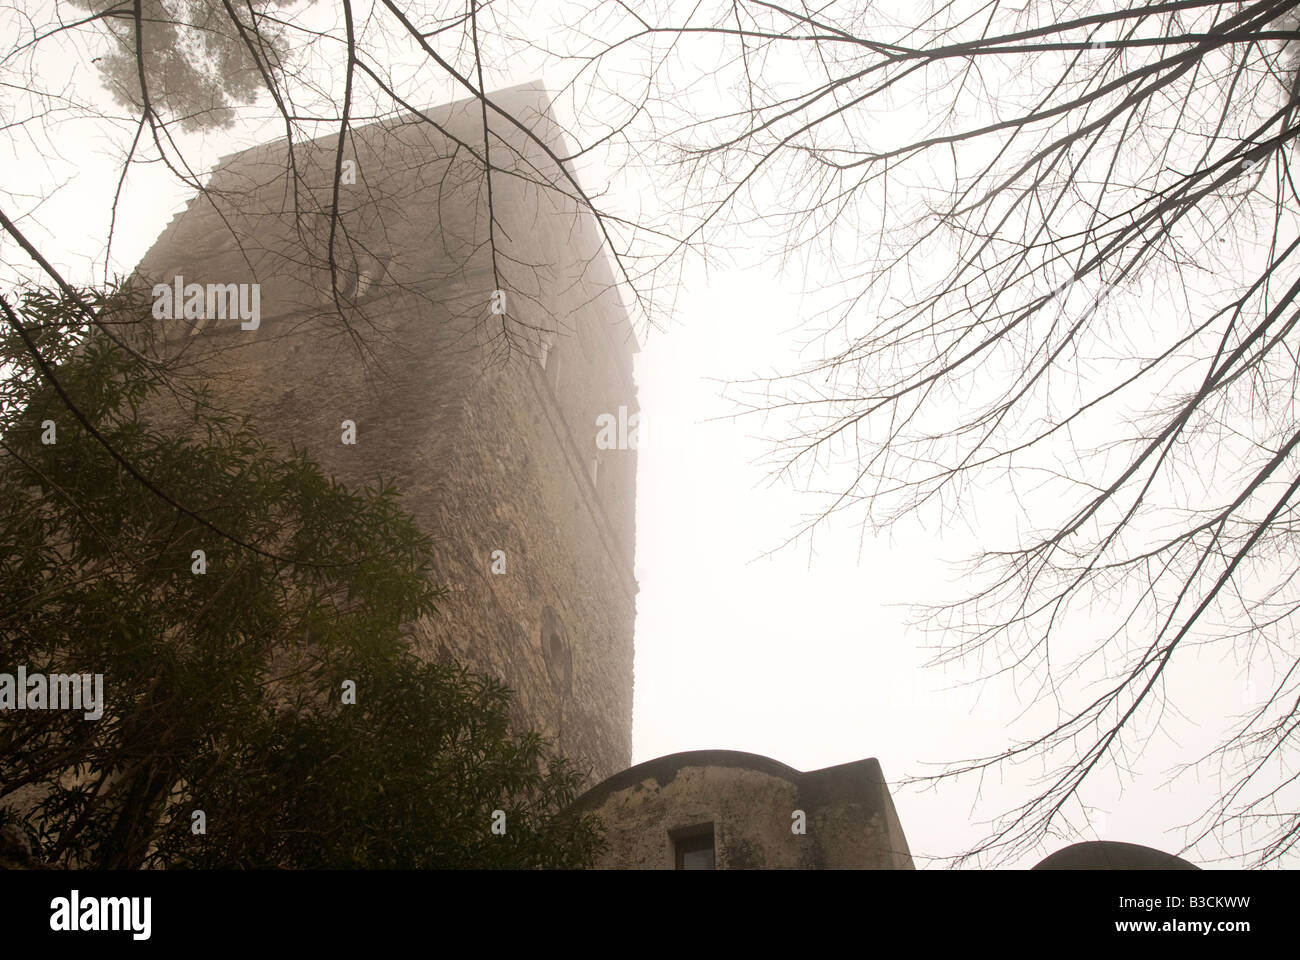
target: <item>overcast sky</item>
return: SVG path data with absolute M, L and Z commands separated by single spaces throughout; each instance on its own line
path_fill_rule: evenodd
M 960 562 L 1013 515 L 993 509 L 967 523 L 905 521 L 880 537 L 847 522 L 829 523 L 813 540 L 780 546 L 821 500 L 802 490 L 798 478 L 772 482 L 772 424 L 737 414 L 737 389 L 726 381 L 790 370 L 802 358 L 808 312 L 796 270 L 783 276 L 743 248 L 731 250 L 732 265 L 686 276 L 671 324 L 646 334 L 636 365 L 639 400 L 653 435 L 639 457 L 636 573 L 640 586 L 636 632 L 634 763 L 681 750 L 720 748 L 752 751 L 805 770 L 876 756 L 881 761 L 917 864 L 958 853 L 982 836 L 981 824 L 1004 804 L 1028 798 L 1029 782 L 1044 771 L 1030 763 L 977 783 L 947 783 L 929 792 L 897 785 L 904 777 L 932 772 L 942 763 L 998 751 L 1051 716 L 1049 702 L 1024 715 L 1039 691 L 959 686 L 976 676 L 923 669 L 933 639 L 909 626 L 909 605 L 949 597 L 962 588 Z M 105 200 L 116 187 L 124 129 L 54 116 L 34 138 L 28 126 L 4 148 L 5 211 L 27 215 L 33 239 L 71 276 L 85 282 L 102 277 L 109 210 Z M 1018 863 L 1025 867 L 1070 842 L 1097 837 L 1143 843 L 1174 852 L 1182 847 L 1181 824 L 1192 821 L 1218 793 L 1214 776 L 1163 783 L 1172 766 L 1207 753 L 1223 731 L 1196 718 L 1166 715 L 1124 778 L 1104 774 L 1086 786 L 1091 818 L 1073 810 L 1074 829 Z M 109 266 L 128 272 L 189 194 L 156 165 L 129 178 Z M 1221 679 L 1240 667 L 1207 660 L 1170 678 L 1170 699 L 1183 696 L 1212 716 L 1245 710 L 1244 687 Z M 195 166 L 208 167 L 223 153 L 280 135 L 262 103 L 234 132 L 183 139 Z M 95 52 L 88 41 L 44 60 L 48 86 L 64 71 L 80 97 L 104 99 L 85 64 Z M 497 64 L 494 87 L 531 80 L 539 74 L 537 58 L 521 54 L 515 64 Z M 9 269 L 35 277 L 11 243 L 0 240 L 0 257 Z M 449 88 L 415 98 L 422 104 L 451 98 Z M 1209 845 L 1189 858 L 1202 863 L 1218 849 Z M 0 17 L 8 36 L 16 24 L 11 10 Z M 314 14 L 324 26 L 334 18 L 325 8 Z
M 763 438 L 761 420 L 723 419 L 737 410 L 717 381 L 787 367 L 800 301 L 763 270 L 714 275 L 683 298 L 680 327 L 650 338 L 636 364 L 641 403 L 657 432 L 639 462 L 637 536 L 638 601 L 634 762 L 686 749 L 727 748 L 758 752 L 804 770 L 875 756 L 891 780 L 934 772 L 935 765 L 1005 749 L 1013 730 L 1027 732 L 1049 712 L 1021 716 L 1038 692 L 963 685 L 977 676 L 923 668 L 935 638 L 909 626 L 909 605 L 949 597 L 961 586 L 959 562 L 978 548 L 978 539 L 960 526 L 902 524 L 878 539 L 852 526 L 832 524 L 813 542 L 777 550 L 817 501 L 789 485 L 769 482 L 772 442 Z M 1155 737 L 1135 766 L 1147 774 L 1122 786 L 1112 778 L 1090 784 L 1091 824 L 1076 810 L 1078 833 L 1044 849 L 1044 854 L 1079 839 L 1117 839 L 1176 851 L 1183 843 L 1177 825 L 1193 820 L 1215 794 L 1216 782 L 1162 784 L 1167 768 L 1209 752 L 1220 732 L 1170 718 L 1170 734 Z M 1043 770 L 1029 766 L 983 782 L 983 804 L 973 805 L 976 784 L 947 784 L 934 791 L 894 788 L 893 796 L 914 855 L 951 856 L 980 838 L 979 826 Z M 1215 695 L 1228 710 L 1243 710 L 1210 681 L 1224 665 L 1207 662 L 1204 676 L 1180 678 L 1174 688 L 1200 701 Z

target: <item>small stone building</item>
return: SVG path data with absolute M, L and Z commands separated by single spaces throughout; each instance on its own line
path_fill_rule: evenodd
M 603 821 L 609 846 L 594 866 L 598 869 L 914 869 L 913 861 L 878 760 L 870 758 L 804 773 L 765 756 L 729 750 L 703 750 L 677 753 L 639 764 L 612 776 L 582 795 L 570 810 L 595 813 Z

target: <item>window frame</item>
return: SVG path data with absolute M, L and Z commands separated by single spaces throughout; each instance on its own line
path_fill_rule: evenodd
M 716 829 L 713 820 L 669 831 L 673 857 L 673 869 L 678 870 L 688 869 L 684 864 L 684 855 L 706 849 L 712 851 L 712 866 L 708 868 L 716 870 L 718 866 Z

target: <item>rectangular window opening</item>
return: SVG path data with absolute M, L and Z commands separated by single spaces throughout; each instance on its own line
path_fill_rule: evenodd
M 674 847 L 675 870 L 715 870 L 714 824 L 710 823 L 673 832 L 671 835 Z

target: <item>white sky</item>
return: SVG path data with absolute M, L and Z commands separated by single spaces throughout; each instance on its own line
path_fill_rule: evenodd
M 804 770 L 876 756 L 890 780 L 932 772 L 935 764 L 994 752 L 1008 745 L 1008 729 L 1033 696 L 960 684 L 975 677 L 923 668 L 929 638 L 908 625 L 909 603 L 926 601 L 959 585 L 958 562 L 978 546 L 963 531 L 905 524 L 878 538 L 838 523 L 818 534 L 814 550 L 793 545 L 768 558 L 816 501 L 787 486 L 768 483 L 771 444 L 757 435 L 762 423 L 721 419 L 736 411 L 714 378 L 743 378 L 782 363 L 799 303 L 782 284 L 757 270 L 717 275 L 682 300 L 681 327 L 651 339 L 636 364 L 641 404 L 656 431 L 649 448 L 639 452 L 637 573 L 641 589 L 637 630 L 634 762 L 686 749 L 727 748 L 758 752 Z M 1090 785 L 1091 830 L 1076 810 L 1078 833 L 1044 850 L 1043 855 L 1078 839 L 1118 839 L 1176 851 L 1182 837 L 1164 832 L 1195 817 L 1214 794 L 1214 783 L 1161 786 L 1167 767 L 1212 749 L 1217 733 L 1170 721 L 1180 743 L 1156 737 L 1139 768 L 1151 773 L 1122 787 L 1111 778 Z M 974 785 L 949 784 L 935 791 L 893 789 L 894 801 L 915 856 L 950 856 L 981 837 L 979 825 L 1015 797 L 994 775 L 982 785 L 986 806 L 972 807 Z M 1024 788 L 1032 769 L 1009 772 L 1006 783 Z M 1191 688 L 1202 698 L 1213 688 L 1191 679 Z
M 798 276 L 780 276 L 743 250 L 730 251 L 737 266 L 687 276 L 671 326 L 646 338 L 636 364 L 640 403 L 653 438 L 639 453 L 636 572 L 639 582 L 633 762 L 681 750 L 719 748 L 753 751 L 805 770 L 875 756 L 893 781 L 1009 745 L 1012 731 L 1037 731 L 1045 714 L 1018 718 L 1035 691 L 948 689 L 966 677 L 922 669 L 925 637 L 907 627 L 908 605 L 960 589 L 957 567 L 979 544 L 979 530 L 907 521 L 880 538 L 839 521 L 822 529 L 811 550 L 806 540 L 766 558 L 820 502 L 787 483 L 768 483 L 772 445 L 759 418 L 730 419 L 738 408 L 722 394 L 724 381 L 796 367 L 806 306 L 800 301 Z M 68 275 L 86 283 L 101 276 L 109 207 L 127 127 L 66 120 L 56 113 L 35 138 L 28 129 L 2 148 L 5 212 L 32 216 L 23 222 L 34 240 Z M 1174 852 L 1183 845 L 1178 825 L 1192 821 L 1217 794 L 1214 779 L 1161 784 L 1172 764 L 1204 754 L 1216 744 L 1221 730 L 1169 715 L 1165 731 L 1151 737 L 1129 776 L 1100 775 L 1086 790 L 1093 821 L 1073 816 L 1074 830 L 1018 864 L 1025 867 L 1071 841 L 1098 837 L 1143 843 Z M 1028 779 L 1043 772 L 1029 764 L 985 779 L 978 804 L 973 784 L 946 784 L 931 792 L 895 787 L 892 794 L 917 861 L 956 854 L 981 836 L 981 823 L 1010 801 L 1027 799 Z M 129 271 L 188 194 L 156 166 L 129 179 L 111 265 Z M 1220 677 L 1237 666 L 1208 661 L 1172 679 L 1171 688 L 1212 713 L 1245 709 Z M 204 168 L 232 149 L 282 135 L 274 123 L 244 123 L 231 135 L 182 138 L 193 165 Z M 41 61 L 46 86 L 56 86 L 65 70 L 80 97 L 105 100 L 84 64 L 93 54 L 89 40 Z M 490 85 L 504 86 L 536 77 L 536 60 L 522 54 L 515 65 L 503 65 Z M 33 277 L 12 242 L 0 241 L 0 263 Z M 429 105 L 447 92 L 430 90 L 410 99 Z M 6 36 L 17 28 L 12 10 L 0 18 Z M 995 513 L 981 519 L 987 531 L 1007 519 Z M 311 15 L 323 25 L 334 16 L 325 6 Z M 249 115 L 266 117 L 264 103 Z M 11 91 L 2 102 L 21 103 Z

